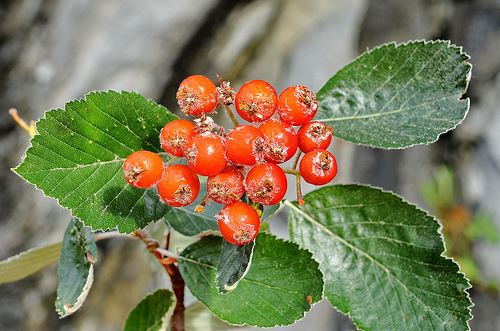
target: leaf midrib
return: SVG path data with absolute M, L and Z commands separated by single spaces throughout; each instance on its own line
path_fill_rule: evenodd
M 339 117 L 321 118 L 317 119 L 317 121 L 324 122 L 335 122 L 355 120 L 365 119 L 383 116 L 386 116 L 399 113 L 424 106 L 435 102 L 457 97 L 457 95 L 447 95 L 443 97 L 430 100 L 426 100 L 426 101 L 410 107 L 400 107 L 396 109 L 390 111 L 373 113 L 369 114 L 361 115 L 355 115 Z
M 303 295 L 304 293 L 293 291 L 287 288 L 283 288 L 278 286 L 269 285 L 256 280 L 247 278 L 245 277 L 240 280 L 240 282 L 247 282 L 252 283 L 271 289 L 283 291 L 292 294 L 296 294 Z M 183 256 L 178 256 L 178 259 L 181 260 L 205 267 L 217 271 L 216 267 L 210 264 L 205 263 Z
M 360 253 L 368 259 L 374 264 L 378 265 L 381 269 L 394 279 L 409 293 L 424 307 L 424 312 L 431 313 L 435 316 L 443 323 L 445 323 L 440 316 L 435 313 L 431 308 L 421 301 L 419 297 L 412 291 L 397 277 L 388 269 L 380 262 L 369 254 L 360 248 L 352 244 L 343 238 L 339 236 L 318 221 L 311 217 L 291 202 L 287 200 L 285 202 L 289 207 L 293 209 L 311 223 L 317 226 L 324 232 L 330 235 L 335 238 L 339 241 L 345 246 Z M 434 325 L 430 322 L 431 326 Z
M 48 172 L 61 171 L 74 170 L 91 167 L 96 166 L 98 167 L 104 165 L 117 163 L 121 163 L 125 161 L 126 157 L 120 157 L 122 158 L 117 158 L 112 160 L 93 162 L 94 163 L 78 164 L 74 165 L 76 166 L 68 167 L 60 167 L 47 169 L 43 169 L 35 171 L 33 171 L 25 170 L 24 173 L 29 174 L 35 174 Z M 158 155 L 163 156 L 170 156 L 165 152 L 159 152 Z

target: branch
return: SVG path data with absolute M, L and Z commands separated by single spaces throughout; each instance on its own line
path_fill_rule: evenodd
M 24 130 L 33 138 L 36 133 L 36 126 L 34 121 L 32 120 L 29 125 L 19 116 L 16 109 L 12 108 L 8 110 L 10 115 L 19 127 L 20 127 Z
M 178 267 L 175 263 L 177 262 L 177 255 L 166 249 L 161 248 L 158 242 L 149 236 L 145 231 L 137 230 L 132 235 L 142 240 L 146 244 L 147 248 L 157 259 L 169 276 L 172 284 L 172 288 L 177 300 L 173 315 L 171 319 L 172 331 L 184 331 L 184 313 L 185 309 L 184 304 L 184 290 L 185 284 Z M 170 243 L 170 237 L 167 233 L 167 241 L 166 246 L 168 247 Z

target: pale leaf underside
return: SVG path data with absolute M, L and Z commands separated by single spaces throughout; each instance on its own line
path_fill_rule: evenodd
M 470 78 L 471 66 L 468 61 L 469 57 L 458 47 L 447 41 L 416 41 L 403 44 L 385 44 L 363 54 L 334 75 L 318 92 L 319 109 L 315 119 L 333 125 L 335 136 L 354 143 L 383 148 L 404 148 L 418 144 L 426 144 L 436 141 L 439 135 L 456 127 L 464 118 L 469 108 L 469 100 L 460 100 L 465 92 Z

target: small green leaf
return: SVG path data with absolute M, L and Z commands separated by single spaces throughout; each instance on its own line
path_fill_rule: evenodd
M 208 234 L 215 234 L 219 233 L 217 222 L 214 216 L 219 213 L 223 206 L 210 200 L 207 203 L 202 213 L 195 212 L 195 207 L 201 204 L 206 195 L 206 177 L 200 177 L 200 191 L 196 200 L 191 204 L 187 206 L 179 208 L 171 208 L 169 212 L 164 217 L 165 222 L 176 231 L 186 236 L 194 236 Z
M 493 220 L 491 215 L 482 212 L 476 215 L 475 215 L 471 222 L 465 231 L 466 236 L 471 240 L 475 241 L 476 240 L 485 239 L 491 244 L 497 244 L 500 240 L 500 234 Z
M 354 143 L 383 148 L 403 148 L 418 144 L 426 144 L 436 141 L 440 135 L 456 127 L 464 118 L 469 108 L 469 99 L 460 100 L 466 90 L 471 74 L 471 66 L 468 61 L 469 57 L 461 49 L 447 41 L 415 41 L 403 44 L 390 43 L 380 46 L 365 53 L 335 74 L 318 92 L 319 109 L 316 119 L 333 126 L 335 135 L 343 139 Z
M 124 329 L 126 331 L 155 331 L 166 330 L 176 305 L 176 299 L 171 291 L 164 289 L 160 289 L 142 299 L 140 303 L 129 313 Z
M 14 282 L 20 280 L 37 272 L 44 268 L 48 267 L 59 259 L 62 242 L 60 242 L 42 247 L 31 249 L 10 257 L 5 260 L 0 262 L 0 285 L 6 283 Z
M 318 269 L 318 263 L 311 258 L 311 253 L 299 248 L 296 244 L 278 239 L 268 234 L 260 233 L 256 241 L 251 268 L 248 273 L 239 283 L 238 287 L 229 293 L 221 294 L 217 291 L 216 280 L 217 265 L 223 240 L 219 237 L 205 237 L 184 250 L 179 258 L 179 268 L 184 279 L 191 292 L 218 317 L 229 323 L 237 325 L 248 325 L 264 327 L 271 327 L 279 325 L 288 325 L 303 317 L 306 311 L 310 310 L 311 304 L 321 300 L 323 288 L 322 274 Z
M 95 230 L 117 229 L 121 232 L 131 232 L 159 219 L 161 216 L 149 210 L 160 210 L 146 205 L 144 198 L 148 191 L 133 188 L 124 181 L 122 166 L 126 157 L 133 152 L 144 149 L 160 153 L 159 132 L 163 126 L 176 118 L 163 107 L 135 93 L 110 91 L 89 93 L 84 99 L 67 103 L 64 109 L 54 109 L 49 111 L 37 123 L 38 134 L 34 137 L 23 161 L 15 170 L 19 175 L 42 190 L 46 195 L 57 199 L 60 205 L 71 210 L 72 214 L 80 219 Z M 157 199 L 153 204 L 160 204 Z
M 332 305 L 351 318 L 360 330 L 468 330 L 468 322 L 471 318 L 471 302 L 466 289 L 470 288 L 470 284 L 453 261 L 443 256 L 444 248 L 438 222 L 427 214 L 394 194 L 370 187 L 358 185 L 336 185 L 319 189 L 305 195 L 305 205 L 287 202 L 290 208 L 289 219 L 291 238 L 303 247 L 308 249 L 319 263 L 325 279 L 325 294 Z
M 58 269 L 58 276 L 59 280 L 57 290 L 57 297 L 55 307 L 61 318 L 68 316 L 72 314 L 79 309 L 85 300 L 93 282 L 93 266 L 97 258 L 97 248 L 95 244 L 94 237 L 89 228 L 83 226 L 82 222 L 73 218 L 66 229 L 61 250 L 61 254 Z
M 240 281 L 246 274 L 250 268 L 255 242 L 252 242 L 243 246 L 239 246 L 233 245 L 224 240 L 223 242 L 216 273 L 217 286 L 219 293 L 226 293 L 235 289 Z
M 200 192 L 197 199 L 193 203 L 188 206 L 180 208 L 171 208 L 169 212 L 164 216 L 164 221 L 176 231 L 186 236 L 195 236 L 199 235 L 212 234 L 216 235 L 220 234 L 215 216 L 219 213 L 223 206 L 223 205 L 210 201 L 206 205 L 204 210 L 201 214 L 194 211 L 195 207 L 200 204 L 206 194 L 206 188 L 205 183 L 202 178 Z M 265 206 L 263 216 L 262 214 L 261 222 L 266 222 L 273 218 L 283 206 L 282 202 L 272 206 Z

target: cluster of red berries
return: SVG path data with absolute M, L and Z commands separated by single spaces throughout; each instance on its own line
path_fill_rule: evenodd
M 217 216 L 218 224 L 223 237 L 229 242 L 236 245 L 244 245 L 254 240 L 258 233 L 260 225 L 260 216 L 253 207 L 241 201 L 245 193 L 252 202 L 271 206 L 282 200 L 287 190 L 287 181 L 284 170 L 277 165 L 291 159 L 300 148 L 296 161 L 304 153 L 297 172 L 295 161 L 294 169 L 287 171 L 297 176 L 299 185 L 301 176 L 306 182 L 317 185 L 323 185 L 331 181 L 337 173 L 337 164 L 334 155 L 326 150 L 331 141 L 333 130 L 321 122 L 311 122 L 317 112 L 318 104 L 315 93 L 305 86 L 289 86 L 278 96 L 273 86 L 262 80 L 253 80 L 245 83 L 236 94 L 228 82 L 220 80 L 220 86 L 216 87 L 212 81 L 205 76 L 195 75 L 187 78 L 181 83 L 176 95 L 181 110 L 187 115 L 196 117 L 193 122 L 183 119 L 175 120 L 165 125 L 160 134 L 160 143 L 164 150 L 172 156 L 186 158 L 187 164 L 165 165 L 160 155 L 147 151 L 139 151 L 130 155 L 123 164 L 124 175 L 129 184 L 138 188 L 149 188 L 156 185 L 161 200 L 170 206 L 179 207 L 193 203 L 201 190 L 198 175 L 207 176 L 207 194 L 202 204 L 210 199 L 225 206 Z M 208 116 L 220 105 L 224 106 L 237 126 L 228 133 Z M 261 126 L 238 125 L 229 106 L 234 103 L 239 116 L 249 122 L 259 122 Z M 301 126 L 297 134 L 292 126 Z M 271 118 L 277 110 L 279 118 Z

